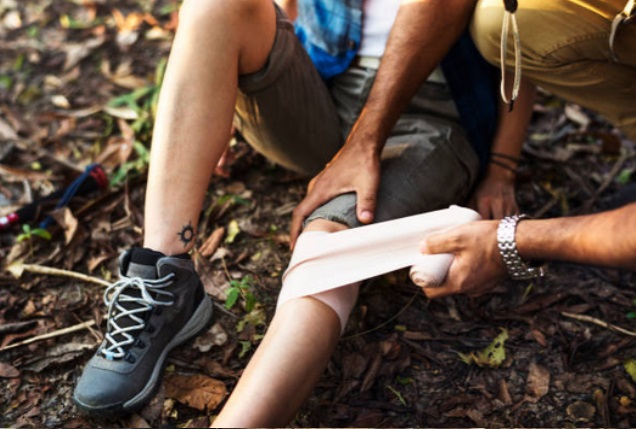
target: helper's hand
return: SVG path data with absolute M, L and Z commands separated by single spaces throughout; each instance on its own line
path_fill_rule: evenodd
M 469 206 L 474 209 L 481 215 L 483 219 L 500 219 L 518 212 L 518 207 L 516 202 L 514 185 L 515 175 L 513 172 L 506 169 L 495 164 L 491 164 L 489 170 L 484 178 L 478 185 L 471 198 Z
M 498 221 L 477 221 L 454 228 L 444 232 L 430 235 L 422 242 L 420 249 L 424 254 L 452 253 L 455 257 L 444 282 L 441 286 L 422 289 L 429 299 L 460 293 L 476 296 L 489 292 L 498 282 L 506 277 L 506 270 L 500 255 L 496 237 Z
M 357 195 L 357 218 L 362 223 L 371 223 L 374 218 L 377 196 L 377 192 L 380 180 L 380 161 L 379 154 L 370 145 L 356 144 L 351 138 L 334 157 L 324 170 L 310 181 L 307 194 L 293 212 L 290 230 L 290 241 L 292 249 L 301 230 L 303 221 L 317 208 L 338 195 L 354 191 Z

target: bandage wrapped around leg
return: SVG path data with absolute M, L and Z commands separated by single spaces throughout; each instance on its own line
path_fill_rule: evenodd
M 289 265 L 283 276 L 283 284 L 278 301 L 278 306 L 294 298 L 314 295 L 406 267 L 412 267 L 410 273 L 411 278 L 418 286 L 425 287 L 439 286 L 444 280 L 454 257 L 450 254 L 438 255 L 422 255 L 419 250 L 419 244 L 427 235 L 480 219 L 479 214 L 472 210 L 456 206 L 446 209 L 332 233 L 313 231 L 303 233 L 298 239 Z M 355 301 L 355 296 L 352 303 L 344 303 L 338 313 L 344 328 L 348 315 L 342 318 L 342 309 L 352 308 Z

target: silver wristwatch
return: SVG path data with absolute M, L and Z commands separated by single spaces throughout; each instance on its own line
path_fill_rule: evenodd
M 497 233 L 497 241 L 499 250 L 509 275 L 513 279 L 517 280 L 532 279 L 544 276 L 546 271 L 544 266 L 531 266 L 524 262 L 518 254 L 515 237 L 517 225 L 521 220 L 530 219 L 528 215 L 521 214 L 506 217 L 501 220 L 498 226 Z

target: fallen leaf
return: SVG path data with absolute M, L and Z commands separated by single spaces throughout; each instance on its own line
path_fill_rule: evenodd
M 204 356 L 195 361 L 195 364 L 200 367 L 202 372 L 211 377 L 232 378 L 237 376 L 236 372 L 224 366 L 216 360 L 208 357 Z
M 228 338 L 227 334 L 219 323 L 215 323 L 208 331 L 198 336 L 194 342 L 193 346 L 203 353 L 207 352 L 214 346 L 222 346 L 227 343 Z
M 14 30 L 18 29 L 22 27 L 22 20 L 19 11 L 13 10 L 7 13 L 4 18 L 2 23 L 5 28 L 9 30 Z
M 470 364 L 474 363 L 481 367 L 486 366 L 493 368 L 499 367 L 506 360 L 505 342 L 508 338 L 508 331 L 501 327 L 501 333 L 494 339 L 492 343 L 483 350 L 466 354 L 462 353 L 458 353 L 460 357 L 465 363 Z
M 225 227 L 217 227 L 213 232 L 208 238 L 199 249 L 199 251 L 203 257 L 208 257 L 212 256 L 217 249 L 222 239 L 225 232 Z
M 20 376 L 20 371 L 11 365 L 3 362 L 0 362 L 0 377 L 3 378 L 14 378 Z
M 5 121 L 1 118 L 0 119 L 0 139 L 3 140 L 9 140 L 16 139 L 19 137 L 18 136 L 15 130 Z
M 526 390 L 527 394 L 537 400 L 546 395 L 549 391 L 550 379 L 550 371 L 535 362 L 531 362 L 527 379 Z
M 104 106 L 103 109 L 104 112 L 114 117 L 123 119 L 128 120 L 134 120 L 138 119 L 139 115 L 137 111 L 132 108 L 128 107 L 120 107 Z
M 166 395 L 184 404 L 201 411 L 214 411 L 227 395 L 227 389 L 224 383 L 218 380 L 199 374 L 189 376 L 176 374 L 172 374 L 165 377 L 166 391 Z
M 95 344 L 91 344 L 75 342 L 68 343 L 63 343 L 47 349 L 44 356 L 37 356 L 25 363 L 23 369 L 33 371 L 38 373 L 51 366 L 58 365 L 75 360 L 77 357 L 82 355 L 86 350 L 92 350 L 95 346 Z
M 70 109 L 71 106 L 69 100 L 63 95 L 57 94 L 59 95 L 55 95 L 51 96 L 51 103 L 56 107 L 64 109 Z
M 239 223 L 234 219 L 229 222 L 227 230 L 227 235 L 225 241 L 225 243 L 233 243 L 236 237 L 240 232 Z
M 20 279 L 21 278 L 23 273 L 24 273 L 24 266 L 23 262 L 20 260 L 18 261 L 12 262 L 7 268 L 6 266 L 6 270 L 13 275 L 16 279 Z
M 547 347 L 547 341 L 544 334 L 539 330 L 537 329 L 532 329 L 531 332 L 533 339 L 539 344 L 543 347 Z
M 104 43 L 106 37 L 100 36 L 88 40 L 82 43 L 68 43 L 64 45 L 64 50 L 66 54 L 66 58 L 63 70 L 66 71 L 72 68 L 85 58 L 89 56 L 93 51 Z
M 593 405 L 583 401 L 576 401 L 566 407 L 567 416 L 571 419 L 575 421 L 581 421 L 585 422 L 590 421 L 594 416 L 596 412 L 596 409 Z
M 514 402 L 513 401 L 508 388 L 508 385 L 505 379 L 501 379 L 500 381 L 499 400 L 503 402 L 506 405 L 510 405 Z
M 111 72 L 109 61 L 104 61 L 102 68 L 102 74 L 117 85 L 129 89 L 137 89 L 148 85 L 149 83 L 146 79 L 139 76 L 134 75 L 132 68 L 132 60 L 130 59 L 120 63 L 115 72 Z
M 627 372 L 630 376 L 632 380 L 632 381 L 636 383 L 636 359 L 630 359 L 632 358 L 628 359 L 624 362 L 624 367 Z
M 576 105 L 568 103 L 565 107 L 564 111 L 567 118 L 585 128 L 590 124 L 591 120 L 588 115 L 587 115 Z
M 78 227 L 78 221 L 67 206 L 63 208 L 53 211 L 51 215 L 61 227 L 64 231 L 65 237 L 65 244 L 69 244 L 75 235 L 77 231 Z
M 142 417 L 138 414 L 137 413 L 133 413 L 133 414 L 129 416 L 124 419 L 125 427 L 130 428 L 151 428 L 152 426 Z

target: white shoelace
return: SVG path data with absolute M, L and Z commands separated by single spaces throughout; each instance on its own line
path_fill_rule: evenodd
M 108 287 L 104 294 L 104 301 L 108 308 L 108 316 L 107 331 L 105 338 L 108 345 L 102 348 L 101 352 L 107 359 L 111 360 L 125 357 L 126 353 L 124 347 L 135 343 L 135 337 L 129 333 L 143 329 L 146 323 L 143 318 L 139 317 L 139 314 L 152 310 L 154 306 L 169 306 L 174 303 L 173 294 L 163 289 L 171 285 L 175 273 L 171 273 L 164 277 L 154 280 L 149 280 L 138 277 L 123 277 Z M 126 327 L 120 327 L 116 320 L 126 317 L 137 323 Z M 128 289 L 135 289 L 141 291 L 141 296 L 133 296 L 123 293 Z M 137 304 L 137 308 L 126 308 L 120 303 L 132 303 Z M 114 338 L 119 334 L 125 338 L 119 341 Z M 162 300 L 153 298 L 150 291 L 158 298 L 163 297 L 168 299 Z

